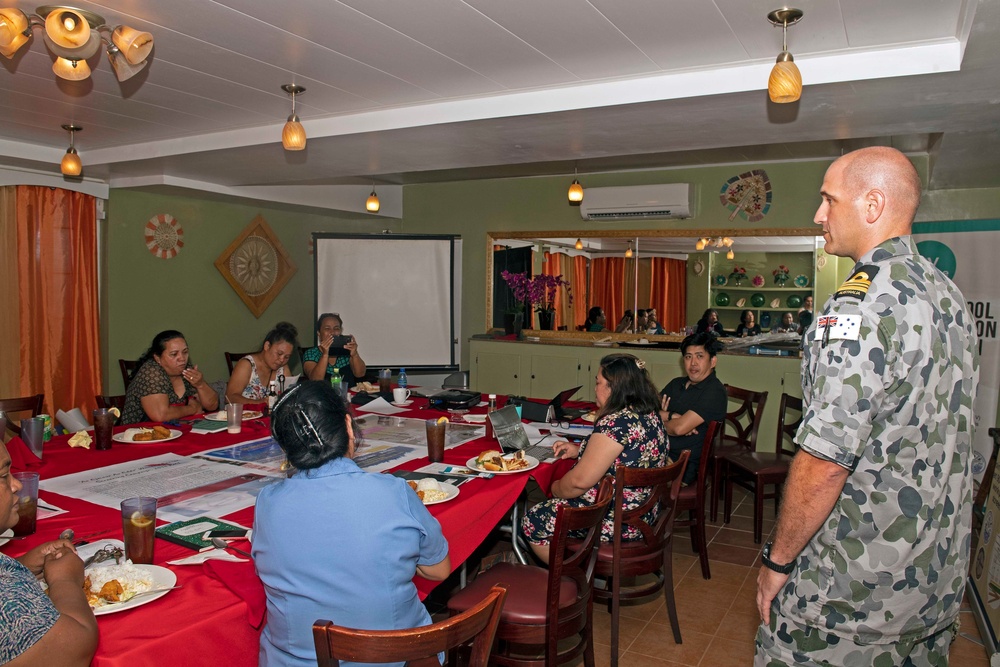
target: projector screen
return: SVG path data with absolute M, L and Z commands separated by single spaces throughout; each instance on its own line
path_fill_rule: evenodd
M 341 314 L 345 333 L 356 337 L 359 353 L 371 371 L 385 367 L 444 371 L 457 370 L 460 357 L 459 332 L 461 293 L 461 239 L 451 235 L 361 235 L 314 233 L 316 314 L 331 312 Z

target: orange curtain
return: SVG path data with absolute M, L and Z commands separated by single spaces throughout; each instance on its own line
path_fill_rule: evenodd
M 574 256 L 572 260 L 572 275 L 571 282 L 574 296 L 572 328 L 582 327 L 586 321 L 589 300 L 588 277 L 588 259 L 584 256 Z
M 569 281 L 572 290 L 571 258 L 563 253 L 555 253 L 545 252 L 543 264 L 542 273 L 551 276 L 560 276 L 565 280 Z M 555 314 L 554 325 L 556 329 L 569 323 L 572 319 L 572 308 L 567 297 L 565 288 L 561 288 L 556 291 L 554 303 Z
M 612 330 L 623 315 L 626 307 L 624 303 L 624 281 L 625 261 L 624 257 L 603 257 L 591 259 L 591 270 L 588 294 L 588 307 L 601 306 L 604 310 L 607 321 L 606 327 Z
M 88 417 L 96 406 L 95 397 L 101 390 L 97 277 L 97 236 L 96 199 L 90 195 L 46 187 L 18 186 L 16 191 L 17 261 L 20 278 L 19 291 L 20 352 L 21 360 L 20 387 L 22 395 L 44 393 L 46 412 L 53 415 L 59 409 L 81 408 Z
M 683 331 L 686 324 L 686 281 L 687 277 L 686 262 L 682 260 L 663 258 L 652 258 L 650 277 L 651 281 L 649 306 L 656 308 L 660 323 L 664 330 L 669 332 Z

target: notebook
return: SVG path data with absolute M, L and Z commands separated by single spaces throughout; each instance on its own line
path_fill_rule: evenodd
M 527 455 L 540 460 L 550 459 L 553 455 L 553 450 L 551 446 L 539 445 L 531 445 L 515 406 L 508 405 L 503 408 L 489 413 L 489 417 L 495 435 L 500 444 L 502 450 L 510 451 L 521 450 Z

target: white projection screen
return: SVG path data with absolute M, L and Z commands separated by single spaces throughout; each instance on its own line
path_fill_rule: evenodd
M 446 371 L 457 370 L 461 352 L 458 347 L 461 297 L 461 239 L 452 235 L 370 235 L 314 233 L 316 314 L 331 312 L 341 314 L 345 333 L 356 337 L 359 352 L 371 372 L 382 367 Z

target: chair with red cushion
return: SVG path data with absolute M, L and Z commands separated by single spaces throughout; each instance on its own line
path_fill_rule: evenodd
M 42 413 L 44 398 L 44 394 L 39 394 L 32 396 L 4 399 L 0 399 L 0 412 L 4 413 L 7 417 L 7 426 L 14 434 L 19 435 L 21 431 L 19 423 L 19 418 L 11 416 L 11 413 L 30 413 L 30 415 L 25 415 L 21 418 L 35 417 Z M 0 440 L 2 440 L 4 434 L 0 432 Z
M 780 401 L 775 452 L 738 451 L 727 453 L 724 458 L 725 494 L 724 519 L 727 524 L 730 520 L 732 499 L 732 487 L 734 482 L 754 494 L 754 541 L 759 544 L 762 540 L 763 505 L 766 499 L 775 498 L 775 514 L 780 503 L 781 489 L 786 479 L 791 459 L 796 453 L 794 438 L 802 418 L 802 399 L 783 393 Z M 767 486 L 773 486 L 772 493 L 767 493 Z M 799 413 L 796 419 L 789 413 Z
M 693 550 L 699 554 L 703 578 L 711 579 L 708 557 L 706 533 L 706 518 L 705 513 L 707 494 L 716 492 L 709 469 L 717 438 L 722 432 L 722 421 L 712 421 L 707 423 L 696 482 L 681 488 L 677 501 L 677 512 L 689 510 L 689 519 L 675 518 L 674 527 L 690 527 Z
M 724 488 L 724 477 L 723 470 L 725 454 L 748 451 L 756 452 L 758 433 L 768 392 L 757 392 L 736 387 L 726 384 L 726 390 L 730 401 L 735 401 L 739 404 L 734 410 L 727 412 L 723 431 L 712 459 L 713 472 L 712 470 L 713 492 L 711 499 L 711 521 L 717 521 L 719 492 Z
M 675 643 L 682 643 L 674 598 L 672 564 L 672 542 L 674 522 L 683 475 L 690 455 L 690 451 L 683 451 L 677 461 L 664 467 L 650 468 L 617 467 L 615 478 L 614 521 L 614 539 L 612 543 L 602 542 L 599 547 L 596 575 L 606 581 L 605 587 L 594 586 L 594 600 L 609 602 L 611 617 L 611 666 L 617 666 L 619 653 L 619 609 L 621 601 L 636 601 L 663 590 Z M 625 510 L 625 489 L 648 488 L 649 494 L 643 503 L 636 508 Z M 649 574 L 656 575 L 651 581 L 624 590 L 620 587 L 623 578 Z M 641 535 L 640 540 L 622 541 L 623 532 L 630 527 Z M 646 520 L 653 511 L 657 512 L 652 524 Z
M 326 620 L 317 620 L 312 627 L 319 667 L 339 667 L 341 660 L 365 663 L 405 662 L 410 667 L 439 667 L 438 654 L 472 642 L 469 667 L 487 667 L 507 591 L 502 585 L 491 587 L 485 597 L 471 607 L 464 613 L 431 625 L 411 629 L 395 630 L 362 630 L 343 627 Z
M 491 659 L 491 664 L 508 666 L 549 667 L 583 656 L 586 667 L 595 667 L 592 631 L 593 603 L 592 586 L 602 522 L 613 499 L 612 478 L 607 476 L 601 481 L 596 502 L 590 506 L 575 508 L 560 505 L 557 509 L 554 534 L 551 541 L 549 568 L 504 563 L 488 569 L 448 601 L 448 608 L 452 614 L 464 612 L 479 600 L 491 586 L 500 583 L 507 585 L 508 593 L 497 633 L 499 644 Z M 584 534 L 579 540 L 569 540 L 569 533 Z M 455 664 L 453 651 L 448 663 Z M 570 645 L 563 643 L 571 638 L 576 640 Z

